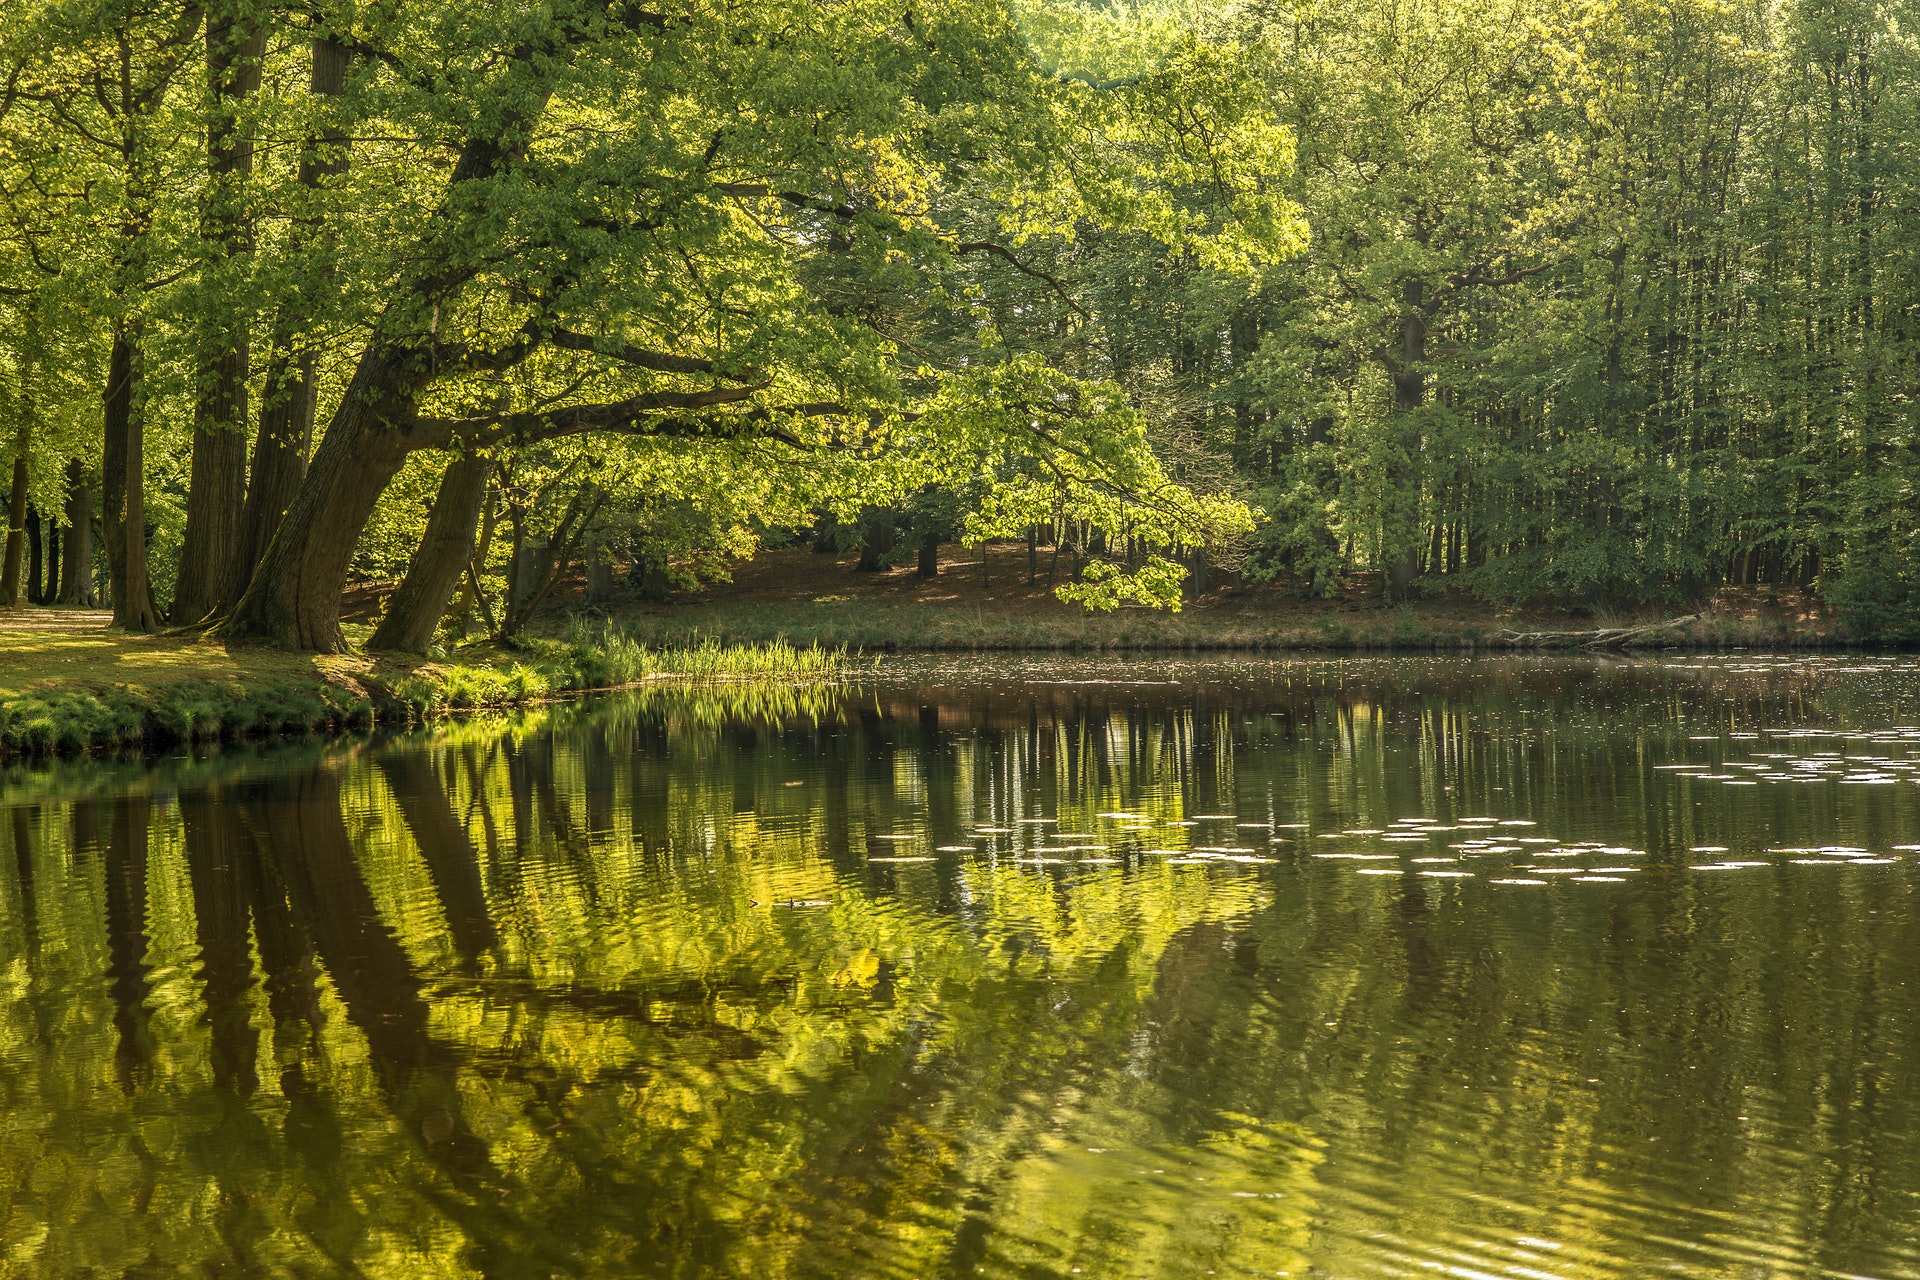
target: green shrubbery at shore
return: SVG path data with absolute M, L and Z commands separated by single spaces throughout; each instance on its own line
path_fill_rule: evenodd
M 261 681 L 225 680 L 185 680 L 153 687 L 128 685 L 20 694 L 0 705 L 0 755 L 59 753 L 247 737 L 281 733 L 364 729 L 373 725 L 375 702 L 347 686 L 325 681 L 278 678 Z
M 443 659 L 415 663 L 377 660 L 301 673 L 207 677 L 193 675 L 188 661 L 179 676 L 137 683 L 69 682 L 0 692 L 0 756 L 52 754 L 236 739 L 286 733 L 357 731 L 379 724 L 409 724 L 471 710 L 520 706 L 584 691 L 616 688 L 654 679 L 806 681 L 832 678 L 848 670 L 853 659 L 842 649 L 794 646 L 783 639 L 757 644 L 724 644 L 710 637 L 670 648 L 654 648 L 614 625 L 576 623 L 563 639 L 532 640 L 511 650 L 469 647 Z

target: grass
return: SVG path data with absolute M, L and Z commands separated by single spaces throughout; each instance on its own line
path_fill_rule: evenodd
M 652 681 L 817 680 L 839 676 L 853 661 L 843 650 L 795 646 L 782 639 L 753 645 L 729 644 L 711 636 L 661 649 L 610 623 L 575 623 L 563 637 L 530 640 L 511 649 L 470 645 L 445 658 L 416 660 L 394 655 L 303 655 L 234 647 L 191 636 L 131 636 L 104 630 L 102 615 L 43 612 L 0 622 L 0 756 L 52 754 L 256 737 L 274 734 L 365 730 L 377 723 L 416 723 L 464 711 L 522 706 L 576 693 Z

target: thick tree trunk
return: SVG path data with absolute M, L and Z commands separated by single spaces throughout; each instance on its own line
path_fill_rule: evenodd
M 144 422 L 138 399 L 140 372 L 139 330 L 135 325 L 116 324 L 110 351 L 104 415 L 103 481 L 104 521 L 108 553 L 114 624 L 131 631 L 150 632 L 160 624 L 148 582 L 144 518 Z
M 930 578 L 938 575 L 938 538 L 930 533 L 923 536 L 918 548 L 918 561 L 917 566 L 919 577 Z
M 185 531 L 172 617 L 179 624 L 202 620 L 234 596 L 247 481 L 246 447 L 249 359 L 248 327 L 245 309 L 221 307 L 223 318 L 202 354 L 199 393 L 195 404 L 193 445 Z M 244 190 L 253 159 L 252 134 L 243 114 L 245 100 L 259 89 L 266 34 L 252 20 L 210 17 L 206 29 L 207 73 L 215 107 L 208 129 L 208 190 L 202 216 L 202 235 L 229 260 L 243 258 L 252 248 L 251 221 L 246 212 Z M 217 277 L 223 263 L 209 263 Z
M 390 366 L 391 353 L 381 345 L 366 351 L 317 451 L 300 490 L 224 629 L 230 639 L 296 649 L 343 653 L 346 647 L 339 623 L 339 603 L 358 536 L 386 488 L 414 445 L 383 409 L 397 410 L 410 417 L 410 406 L 395 401 L 404 394 Z
M 870 509 L 863 520 L 860 558 L 856 565 L 856 572 L 873 572 L 884 568 L 884 556 L 893 549 L 895 530 L 891 511 L 882 508 Z
M 213 363 L 206 375 L 215 385 L 204 391 L 196 408 L 190 485 L 179 575 L 170 614 L 177 623 L 190 624 L 208 619 L 235 590 L 238 551 L 246 506 L 246 440 L 242 425 L 246 417 L 245 344 L 241 342 L 222 359 Z
M 303 333 L 316 301 L 304 294 L 285 303 L 275 323 L 232 579 L 228 607 L 236 604 L 304 481 L 315 418 L 317 393 L 312 352 L 303 348 Z M 326 178 L 347 172 L 348 154 L 344 132 L 330 127 L 311 140 L 299 163 L 298 180 L 307 189 L 319 188 Z M 310 94 L 330 98 L 343 92 L 351 55 L 345 47 L 319 38 L 311 46 Z M 302 234 L 311 241 L 314 228 L 301 227 Z M 316 275 L 323 281 L 328 272 L 320 269 Z
M 28 435 L 23 427 L 19 437 L 13 468 L 7 512 L 7 530 L 4 555 L 4 568 L 0 570 L 0 607 L 15 607 L 19 602 L 20 576 L 27 507 L 28 466 L 27 453 Z
M 406 574 L 368 645 L 370 649 L 423 652 L 428 648 L 474 550 L 475 533 L 492 467 L 492 459 L 476 454 L 459 455 L 445 470 L 422 542 L 412 556 Z
M 67 488 L 66 525 L 62 558 L 64 570 L 57 603 L 79 607 L 93 608 L 97 605 L 94 587 L 93 511 L 94 495 L 91 473 L 77 458 L 68 463 L 66 474 Z

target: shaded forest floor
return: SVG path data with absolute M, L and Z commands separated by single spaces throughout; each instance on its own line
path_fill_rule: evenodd
M 1698 621 L 1662 637 L 1661 643 L 1682 647 L 1735 648 L 1826 647 L 1845 641 L 1838 624 L 1819 602 L 1793 590 L 1770 597 L 1766 588 L 1729 588 L 1702 602 L 1663 609 L 1503 608 L 1452 595 L 1387 606 L 1376 597 L 1307 601 L 1294 589 L 1257 584 L 1238 591 L 1222 585 L 1187 602 L 1178 613 L 1129 606 L 1104 615 L 1056 600 L 1047 581 L 1049 554 L 1041 549 L 1037 582 L 1029 586 L 1026 547 L 999 544 L 983 567 L 979 550 L 942 549 L 939 575 L 922 579 L 912 565 L 871 573 L 855 572 L 856 555 L 819 555 L 802 548 L 767 551 L 735 568 L 733 582 L 674 594 L 662 605 L 615 599 L 608 612 L 651 644 L 676 644 L 698 637 L 730 642 L 787 639 L 876 650 L 959 649 L 1417 649 L 1498 647 L 1505 632 L 1618 626 L 1693 613 Z

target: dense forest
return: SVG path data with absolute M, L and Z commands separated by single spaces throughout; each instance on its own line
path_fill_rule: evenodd
M 1458 590 L 1489 601 L 1670 602 L 1733 583 L 1815 590 L 1865 632 L 1898 636 L 1920 619 L 1920 440 L 1912 417 L 1920 339 L 1920 13 L 1850 0 L 1364 0 L 1193 4 L 1087 0 L 563 1 L 483 7 L 424 0 L 0 0 L 0 459 L 12 458 L 2 601 L 108 605 L 126 629 L 211 625 L 233 640 L 339 650 L 341 593 L 360 577 L 398 582 L 370 643 L 419 650 L 444 626 L 512 636 L 577 565 L 603 591 L 620 565 L 635 591 L 712 579 L 759 545 L 805 539 L 893 563 L 953 541 L 1024 537 L 1071 551 L 1070 601 L 1165 603 L 1223 573 L 1321 595 L 1370 570 L 1396 600 Z

